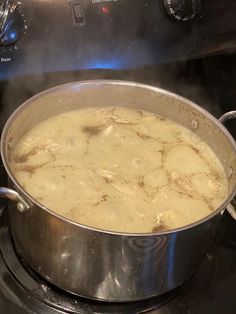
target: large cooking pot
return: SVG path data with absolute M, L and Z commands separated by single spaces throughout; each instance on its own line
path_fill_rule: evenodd
M 10 205 L 10 226 L 15 246 L 18 252 L 33 269 L 51 283 L 67 291 L 89 298 L 111 301 L 131 301 L 145 299 L 162 294 L 180 285 L 191 276 L 204 257 L 213 239 L 218 222 L 226 207 L 234 197 L 236 186 L 236 148 L 234 140 L 220 122 L 200 107 L 181 97 L 161 89 L 136 83 L 117 81 L 89 81 L 69 84 L 50 89 L 38 95 L 27 101 L 15 111 L 6 124 L 2 134 L 1 145 L 1 152 L 4 165 L 10 179 L 9 183 L 11 188 L 0 188 L 1 196 L 13 200 Z M 54 115 L 67 111 L 90 106 L 116 106 L 119 105 L 146 110 L 169 118 L 192 130 L 207 142 L 220 159 L 228 176 L 229 192 L 226 201 L 210 215 L 202 220 L 182 228 L 170 231 L 145 234 L 129 234 L 100 230 L 76 223 L 58 215 L 32 198 L 17 181 L 9 167 L 9 161 L 14 147 L 21 137 L 29 130 L 40 122 Z M 229 209 L 233 210 L 232 205 Z

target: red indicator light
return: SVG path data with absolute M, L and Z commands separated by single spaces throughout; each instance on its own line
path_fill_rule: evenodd
M 103 14 L 109 14 L 110 12 L 109 7 L 107 6 L 103 6 L 101 10 Z

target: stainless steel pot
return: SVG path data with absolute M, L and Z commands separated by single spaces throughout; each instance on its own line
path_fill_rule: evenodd
M 17 250 L 34 270 L 56 286 L 76 294 L 89 298 L 111 301 L 131 301 L 149 298 L 162 294 L 180 285 L 191 276 L 204 257 L 213 239 L 218 222 L 226 207 L 234 196 L 236 187 L 236 149 L 235 142 L 225 128 L 212 116 L 204 110 L 186 99 L 166 91 L 153 87 L 135 83 L 118 81 L 87 81 L 60 86 L 46 91 L 30 99 L 15 111 L 6 124 L 2 134 L 1 145 L 1 150 L 3 162 L 10 179 L 10 185 L 14 190 L 6 188 L 0 188 L 0 195 L 14 201 L 10 205 L 10 219 L 12 236 Z M 204 139 L 215 152 L 221 161 L 228 176 L 229 192 L 227 200 L 209 216 L 198 222 L 170 232 L 164 232 L 145 234 L 129 234 L 110 232 L 96 229 L 73 222 L 56 214 L 43 206 L 26 193 L 15 178 L 9 167 L 9 161 L 13 149 L 18 141 L 24 134 L 38 123 L 56 114 L 82 107 L 122 105 L 142 109 L 165 116 L 191 129 Z

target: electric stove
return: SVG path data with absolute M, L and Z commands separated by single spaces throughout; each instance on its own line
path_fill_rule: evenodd
M 92 79 L 124 79 L 159 86 L 177 93 L 198 103 L 218 118 L 223 112 L 236 109 L 236 65 L 235 61 L 236 41 L 236 1 L 232 0 L 61 0 L 0 0 L 0 133 L 6 121 L 13 111 L 24 101 L 39 92 L 53 86 L 77 80 Z M 154 299 L 132 303 L 108 303 L 92 301 L 72 295 L 53 286 L 37 275 L 18 254 L 14 247 L 9 226 L 7 204 L 0 199 L 0 314 L 13 314 L 114 313 L 187 314 L 232 314 L 236 313 L 235 289 L 236 285 L 236 223 L 225 211 L 213 245 L 191 279 L 180 287 Z M 5 171 L 0 160 L 0 186 L 6 186 L 7 182 Z M 236 139 L 235 121 L 228 126 Z

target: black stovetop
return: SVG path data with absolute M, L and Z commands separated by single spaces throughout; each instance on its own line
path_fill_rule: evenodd
M 146 301 L 140 302 L 121 304 L 107 303 L 91 301 L 68 294 L 47 283 L 37 275 L 17 256 L 12 241 L 8 225 L 8 213 L 6 209 L 1 212 L 0 241 L 0 314 L 31 314 L 96 313 L 106 314 L 111 313 L 123 314 L 141 313 L 146 312 L 150 314 L 225 314 L 234 314 L 236 310 L 236 300 L 235 296 L 236 278 L 236 224 L 227 213 L 224 214 L 214 245 L 208 253 L 205 259 L 191 280 L 187 282 L 181 287 L 163 296 Z

